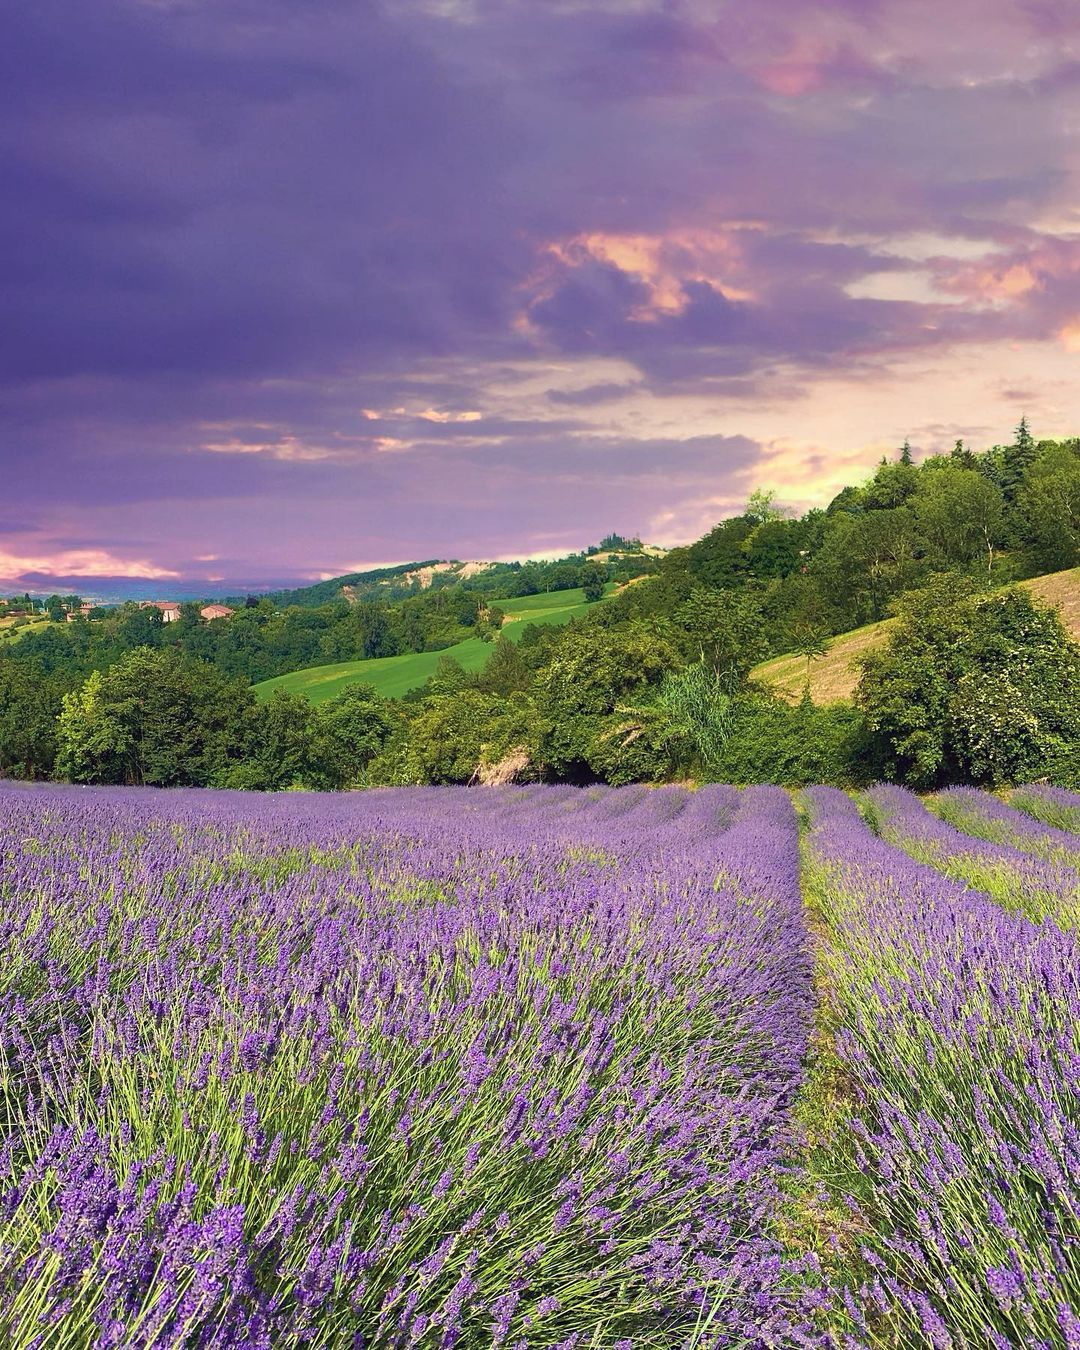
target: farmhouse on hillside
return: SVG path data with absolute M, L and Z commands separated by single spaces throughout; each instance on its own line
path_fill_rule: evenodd
M 140 608 L 156 608 L 161 611 L 163 623 L 179 621 L 181 616 L 179 602 L 161 601 L 140 601 Z

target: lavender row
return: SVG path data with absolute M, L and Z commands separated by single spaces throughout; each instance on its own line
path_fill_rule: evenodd
M 812 977 L 799 890 L 797 828 L 791 802 L 777 789 L 734 791 L 396 790 L 338 797 L 0 788 L 0 1342 L 17 1350 L 104 1347 L 613 1347 L 816 1345 L 814 1294 L 771 1237 L 812 1012 Z
M 997 842 L 967 834 L 929 810 L 914 794 L 898 786 L 880 785 L 865 793 L 863 799 L 872 822 L 886 842 L 898 846 L 918 861 L 932 865 L 949 877 L 985 892 L 1004 908 L 1016 910 L 1037 921 L 1048 917 L 1070 928 L 1080 919 L 1080 873 L 1060 848 L 1040 857 L 1015 843 Z
M 821 959 L 839 1025 L 836 1047 L 854 1106 L 847 1128 L 853 1161 L 846 1191 L 866 1279 L 846 1299 L 852 1342 L 876 1346 L 915 1345 L 954 1350 L 1075 1347 L 1080 1344 L 1080 1024 L 1080 956 L 1075 938 L 1052 924 L 1036 925 L 890 846 L 868 829 L 848 796 L 818 787 L 804 793 L 813 824 L 808 843 L 809 883 L 830 932 Z
M 930 809 L 948 823 L 966 834 L 1063 864 L 1074 869 L 1080 868 L 1080 836 L 1040 821 L 985 791 L 968 787 L 952 787 L 927 800 Z
M 1045 785 L 1031 785 L 1016 789 L 1011 793 L 1010 800 L 1018 809 L 1052 826 L 1080 835 L 1080 793 Z

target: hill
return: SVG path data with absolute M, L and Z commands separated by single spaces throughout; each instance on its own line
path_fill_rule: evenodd
M 399 598 L 413 591 L 415 574 L 423 569 L 440 566 L 439 560 L 431 559 L 342 575 L 301 587 L 268 592 L 262 597 L 281 607 L 292 605 L 315 606 L 346 598 L 353 602 L 364 599 L 381 598 Z M 231 597 L 235 603 L 240 603 L 243 597 Z
M 825 704 L 850 700 L 857 685 L 859 673 L 854 662 L 885 641 L 894 620 L 888 619 L 834 637 L 825 656 L 810 664 L 810 692 L 814 703 Z M 1042 602 L 1059 608 L 1063 622 L 1073 636 L 1080 641 L 1080 567 L 1031 579 L 1020 584 Z M 766 683 L 791 702 L 797 702 L 801 698 L 806 679 L 806 659 L 796 655 L 784 655 L 759 664 L 752 672 L 754 678 Z
M 586 550 L 553 559 L 512 562 L 444 560 L 431 559 L 338 576 L 302 587 L 268 592 L 263 596 L 277 606 L 315 607 L 343 599 L 352 605 L 367 601 L 394 602 L 423 592 L 465 585 L 501 603 L 501 598 L 566 590 L 578 582 L 581 567 L 590 561 L 606 565 L 612 578 L 623 580 L 652 570 L 668 550 L 615 535 Z M 244 597 L 234 597 L 233 603 L 241 604 Z
M 253 686 L 258 699 L 265 702 L 277 688 L 304 695 L 314 704 L 334 697 L 351 684 L 370 683 L 383 697 L 398 698 L 425 683 L 444 656 L 453 657 L 469 673 L 483 668 L 492 651 L 492 644 L 477 638 L 472 638 L 441 650 L 315 666 L 267 680 Z M 590 608 L 581 588 L 498 602 L 505 615 L 503 633 L 515 642 L 528 624 L 563 624 Z

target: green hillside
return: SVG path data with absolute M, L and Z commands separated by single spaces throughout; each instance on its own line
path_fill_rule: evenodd
M 26 620 L 0 619 L 0 645 L 11 644 L 19 641 L 27 634 L 49 628 L 51 620 L 45 617 Z
M 445 656 L 454 657 L 466 671 L 475 672 L 481 670 L 492 652 L 492 644 L 473 638 L 439 651 L 418 653 L 316 666 L 266 680 L 254 686 L 256 696 L 263 702 L 278 688 L 305 695 L 314 704 L 334 697 L 351 684 L 370 683 L 383 697 L 396 698 L 423 684 L 434 672 L 440 659 Z M 496 602 L 505 615 L 503 630 L 508 639 L 516 641 L 528 624 L 564 624 L 589 608 L 581 588 Z M 616 588 L 609 584 L 608 593 Z
M 814 703 L 827 704 L 850 699 L 858 683 L 859 671 L 855 661 L 886 641 L 893 620 L 887 619 L 834 637 L 825 655 L 810 665 L 810 692 Z M 1080 641 L 1080 567 L 1023 581 L 1019 583 L 1041 602 L 1058 608 L 1065 627 Z M 805 657 L 785 654 L 758 665 L 752 672 L 753 677 L 770 685 L 776 692 L 796 703 L 802 695 L 806 679 L 807 667 Z

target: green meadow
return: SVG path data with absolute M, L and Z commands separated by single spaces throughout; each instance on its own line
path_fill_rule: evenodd
M 279 688 L 306 696 L 314 704 L 336 697 L 346 687 L 359 683 L 370 683 L 382 697 L 397 698 L 425 683 L 444 656 L 452 657 L 469 673 L 483 668 L 492 652 L 492 644 L 474 637 L 442 650 L 316 666 L 289 673 L 255 684 L 254 689 L 259 701 L 265 701 Z M 492 602 L 506 614 L 502 631 L 508 639 L 516 641 L 528 624 L 564 624 L 589 608 L 581 588 Z M 609 595 L 616 588 L 609 584 Z
M 0 619 L 0 645 L 7 645 L 17 642 L 27 634 L 48 628 L 51 621 L 47 617 L 18 621 L 10 619 Z

